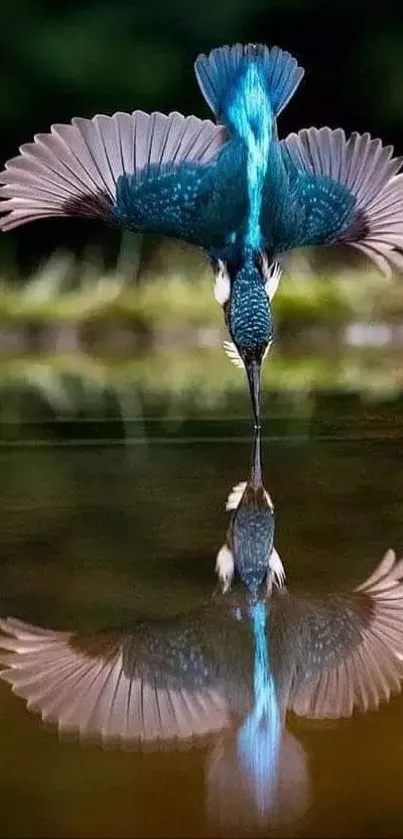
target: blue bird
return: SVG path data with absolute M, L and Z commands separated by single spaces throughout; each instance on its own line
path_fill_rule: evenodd
M 403 174 L 398 175 L 402 160 L 392 157 L 393 149 L 367 134 L 354 133 L 347 139 L 342 129 L 309 128 L 279 140 L 277 119 L 295 92 L 303 76 L 303 70 L 289 53 L 276 47 L 237 44 L 220 48 L 197 58 L 195 68 L 198 84 L 218 123 L 175 114 L 116 113 L 111 117 L 98 115 L 91 119 L 74 118 L 69 125 L 53 125 L 50 134 L 36 134 L 34 142 L 21 147 L 19 156 L 9 161 L 0 176 L 3 219 L 0 224 L 4 231 L 35 219 L 53 216 L 95 217 L 140 232 L 152 232 L 184 240 L 208 251 L 215 273 L 215 296 L 224 309 L 225 320 L 238 358 L 247 372 L 256 426 L 260 424 L 260 368 L 273 337 L 272 299 L 277 286 L 283 254 L 296 247 L 321 245 L 348 244 L 362 251 L 386 272 L 403 265 Z
M 255 433 L 249 479 L 234 486 L 227 499 L 226 510 L 232 513 L 225 544 L 219 550 L 216 560 L 216 569 L 223 594 L 229 590 L 235 572 L 251 594 L 252 601 L 258 598 L 263 582 L 266 586 L 266 595 L 270 595 L 274 583 L 280 588 L 285 580 L 284 568 L 274 545 L 275 518 L 273 501 L 263 484 L 261 461 L 261 446 L 260 433 L 258 428 Z

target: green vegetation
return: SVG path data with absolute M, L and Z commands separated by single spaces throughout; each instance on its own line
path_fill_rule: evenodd
M 124 243 L 115 268 L 107 270 L 101 258 L 90 257 L 79 260 L 70 253 L 57 252 L 24 281 L 16 281 L 15 272 L 9 271 L 7 276 L 0 277 L 0 320 L 23 324 L 28 321 L 82 323 L 89 320 L 103 319 L 132 322 L 157 335 L 160 330 L 182 330 L 216 326 L 221 323 L 219 310 L 212 295 L 213 273 L 198 253 L 175 244 L 168 243 L 157 249 L 151 263 L 138 270 L 138 255 L 133 253 L 133 262 L 129 262 L 127 250 L 132 253 Z M 286 261 L 284 275 L 275 299 L 276 318 L 279 324 L 294 320 L 344 321 L 353 315 L 371 317 L 379 300 L 394 289 L 373 269 L 314 271 L 310 258 L 297 256 Z
M 0 421 L 33 419 L 37 413 L 42 414 L 45 402 L 53 415 L 68 417 L 111 417 L 120 415 L 129 419 L 142 419 L 144 415 L 175 416 L 196 415 L 201 412 L 205 416 L 218 410 L 226 411 L 230 405 L 234 414 L 245 415 L 247 407 L 243 374 L 230 363 L 219 346 L 188 351 L 181 348 L 161 349 L 130 359 L 113 360 L 81 353 L 66 355 L 45 354 L 35 357 L 0 359 Z M 264 391 L 270 395 L 271 412 L 286 405 L 288 410 L 293 401 L 304 414 L 314 393 L 333 391 L 355 394 L 366 400 L 389 400 L 403 390 L 403 375 L 400 352 L 351 348 L 347 350 L 290 354 L 275 350 L 263 373 Z M 39 400 L 40 410 L 32 404 L 32 395 Z
M 137 241 L 125 236 L 114 270 L 106 268 L 102 258 L 90 253 L 80 260 L 67 253 L 56 254 L 24 281 L 12 275 L 0 282 L 0 420 L 18 420 L 37 412 L 32 403 L 32 393 L 44 405 L 55 415 L 100 417 L 118 413 L 133 418 L 155 413 L 168 416 L 227 409 L 243 414 L 246 409 L 244 376 L 228 360 L 220 345 L 227 336 L 220 309 L 212 296 L 212 271 L 198 252 L 174 243 L 165 243 L 140 262 Z M 366 266 L 342 271 L 334 265 L 331 276 L 313 263 L 314 254 L 298 254 L 285 265 L 285 273 L 274 302 L 278 336 L 263 372 L 264 391 L 279 394 L 280 402 L 296 400 L 303 413 L 307 411 L 312 393 L 331 390 L 355 393 L 366 398 L 386 398 L 401 391 L 403 383 L 399 351 L 390 346 L 350 346 L 345 333 L 352 321 L 370 324 L 378 320 L 392 321 L 402 307 L 402 289 L 398 282 L 388 282 Z

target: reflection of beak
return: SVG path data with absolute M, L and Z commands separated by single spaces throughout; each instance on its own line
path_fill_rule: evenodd
M 255 427 L 260 429 L 260 363 L 255 358 L 250 361 L 246 361 L 245 365 L 248 379 L 255 421 Z
M 255 491 L 259 489 L 262 485 L 261 453 L 260 428 L 257 426 L 255 433 L 250 476 L 249 481 Z

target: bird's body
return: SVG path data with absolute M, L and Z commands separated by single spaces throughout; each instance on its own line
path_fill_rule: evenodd
M 194 66 L 201 91 L 219 123 L 173 114 L 133 112 L 73 120 L 71 125 L 55 125 L 49 135 L 36 135 L 35 142 L 21 147 L 21 155 L 8 162 L 0 177 L 1 212 L 6 214 L 0 223 L 3 231 L 35 219 L 58 215 L 93 217 L 136 231 L 153 232 L 185 240 L 206 250 L 216 273 L 215 295 L 223 307 L 226 322 L 237 352 L 247 372 L 256 426 L 259 422 L 260 366 L 273 337 L 271 302 L 279 281 L 279 267 L 284 253 L 296 247 L 346 243 L 364 252 L 386 273 L 403 264 L 403 175 L 398 174 L 402 160 L 392 157 L 393 150 L 367 134 L 346 136 L 341 129 L 311 128 L 279 140 L 277 118 L 292 97 L 304 73 L 290 54 L 276 47 L 235 44 L 198 57 Z
M 270 592 L 274 581 L 279 587 L 284 583 L 285 575 L 281 561 L 274 547 L 275 518 L 273 502 L 262 481 L 260 433 L 258 429 L 255 433 L 249 478 L 247 481 L 237 484 L 232 490 L 227 500 L 226 509 L 232 513 L 227 535 L 226 541 L 217 554 L 216 567 L 223 593 L 229 590 L 235 572 L 250 593 L 252 600 L 258 598 L 263 582 L 266 586 L 266 592 Z

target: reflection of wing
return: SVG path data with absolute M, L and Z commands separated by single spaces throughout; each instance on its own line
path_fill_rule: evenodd
M 209 121 L 173 113 L 168 116 L 159 113 L 147 114 L 137 111 L 132 114 L 116 113 L 111 117 L 99 115 L 91 119 L 74 119 L 70 125 L 54 125 L 50 134 L 40 134 L 35 137 L 35 142 L 22 146 L 20 155 L 9 161 L 1 175 L 0 212 L 8 214 L 0 223 L 0 229 L 7 230 L 32 220 L 52 216 L 77 216 L 94 217 L 116 222 L 136 230 L 162 233 L 203 245 L 210 244 L 211 231 L 220 238 L 220 229 L 228 223 L 223 217 L 223 197 L 231 213 L 238 217 L 243 198 L 238 159 L 231 153 L 219 158 L 224 163 L 219 169 L 214 165 L 217 153 L 225 141 L 225 130 Z
M 296 134 L 291 134 L 281 142 L 284 159 L 299 171 L 294 188 L 294 201 L 302 223 L 295 226 L 295 240 L 288 247 L 343 242 L 359 249 L 374 261 L 383 272 L 389 274 L 394 266 L 403 268 L 403 174 L 397 174 L 401 166 L 402 158 L 392 158 L 393 148 L 382 146 L 381 140 L 373 139 L 367 134 L 361 135 L 354 133 L 347 139 L 342 129 L 333 130 L 326 127 L 305 129 Z
M 309 717 L 331 717 L 336 718 L 350 716 L 355 708 L 363 711 L 377 708 L 380 702 L 388 700 L 392 692 L 401 690 L 403 672 L 403 560 L 397 561 L 393 551 L 388 551 L 376 570 L 369 579 L 348 596 L 330 596 L 321 602 L 301 601 L 296 633 L 297 653 L 297 664 L 290 692 L 289 707 L 298 714 Z
M 39 711 L 43 719 L 57 723 L 60 729 L 127 743 L 188 739 L 222 730 L 249 714 L 252 699 L 253 647 L 248 604 L 244 596 L 226 596 L 206 610 L 168 620 L 139 622 L 130 630 L 103 631 L 87 635 L 46 630 L 10 618 L 0 622 L 1 665 L 0 677 L 12 684 L 14 692 L 26 699 L 29 707 Z M 285 588 L 274 589 L 267 607 L 268 659 L 281 716 L 287 708 L 310 718 L 350 716 L 354 709 L 373 709 L 401 688 L 403 677 L 403 560 L 397 562 L 393 551 L 388 551 L 373 575 L 350 595 L 331 595 L 321 600 L 292 597 Z
M 229 633 L 226 637 L 227 623 L 210 626 L 207 618 L 184 617 L 168 621 L 141 622 L 131 631 L 107 631 L 86 635 L 46 630 L 10 618 L 0 622 L 3 634 L 0 639 L 1 648 L 10 651 L 0 657 L 6 669 L 1 672 L 1 677 L 12 684 L 14 692 L 26 699 L 28 706 L 40 712 L 43 719 L 58 723 L 60 730 L 76 731 L 83 735 L 99 734 L 104 741 L 115 739 L 124 742 L 148 742 L 174 738 L 187 739 L 223 729 L 230 724 L 235 687 L 226 663 L 237 654 L 237 645 L 231 640 L 234 621 L 229 621 Z

